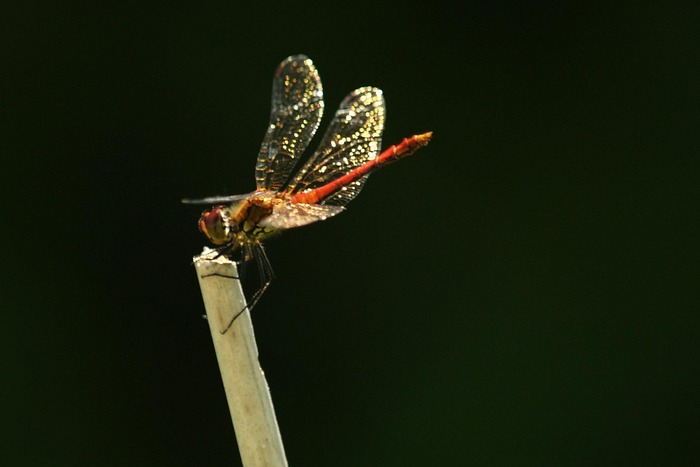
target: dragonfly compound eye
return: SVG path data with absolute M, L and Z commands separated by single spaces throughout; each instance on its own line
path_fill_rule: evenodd
M 199 222 L 199 229 L 214 245 L 222 245 L 231 241 L 232 235 L 229 216 L 227 214 L 227 208 L 224 206 L 218 206 L 209 211 L 203 212 Z

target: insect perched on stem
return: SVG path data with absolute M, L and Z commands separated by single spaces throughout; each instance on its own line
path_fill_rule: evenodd
M 241 267 L 255 259 L 261 278 L 261 285 L 246 307 L 236 313 L 223 333 L 246 308 L 252 309 L 270 284 L 273 277 L 272 269 L 261 242 L 266 237 L 281 230 L 298 227 L 331 217 L 343 211 L 345 205 L 359 193 L 370 174 L 388 164 L 411 155 L 430 141 L 432 132 L 415 135 L 379 153 L 385 117 L 385 106 L 382 91 L 374 87 L 362 87 L 349 94 L 341 103 L 318 148 L 292 177 L 291 173 L 318 128 L 324 108 L 322 85 L 317 71 L 311 60 L 302 54 L 286 58 L 274 74 L 270 122 L 259 152 L 255 169 L 256 191 L 247 194 L 182 200 L 189 204 L 216 204 L 213 208 L 202 213 L 198 227 L 217 248 L 219 254 L 229 257 L 240 250 Z

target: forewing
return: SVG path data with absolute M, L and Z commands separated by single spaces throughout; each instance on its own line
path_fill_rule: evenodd
M 319 148 L 295 176 L 288 188 L 289 193 L 303 192 L 323 186 L 377 156 L 381 146 L 381 136 L 384 128 L 385 114 L 385 105 L 382 91 L 374 87 L 364 87 L 354 91 L 343 100 L 323 138 Z M 358 194 L 367 178 L 366 176 L 348 185 L 321 202 L 327 205 L 344 205 Z
M 240 201 L 248 198 L 257 193 L 253 192 L 251 193 L 238 195 L 216 196 L 208 197 L 197 199 L 186 198 L 181 200 L 182 203 L 187 204 L 205 204 L 210 205 L 214 204 L 229 203 Z
M 272 227 L 278 229 L 288 229 L 303 226 L 318 221 L 324 220 L 337 214 L 343 211 L 345 208 L 341 206 L 319 205 L 304 204 L 300 203 L 295 204 L 289 203 L 274 206 L 272 213 L 257 223 L 264 227 Z
M 271 115 L 269 125 L 258 156 L 255 173 L 258 190 L 278 191 L 287 180 L 292 169 L 316 132 L 321 119 L 324 107 L 322 85 L 317 71 L 311 60 L 303 55 L 295 55 L 284 60 L 276 70 L 273 82 Z

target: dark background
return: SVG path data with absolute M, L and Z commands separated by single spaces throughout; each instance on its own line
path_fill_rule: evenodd
M 3 191 L 1 383 L 2 455 L 9 465 L 168 465 L 236 465 L 240 463 L 191 258 L 206 243 L 195 227 L 200 208 L 180 205 L 179 198 L 252 191 L 255 159 L 268 120 L 272 72 L 285 56 L 304 52 L 315 61 L 325 85 L 326 123 L 343 96 L 359 86 L 374 85 L 384 89 L 388 109 L 384 145 L 433 129 L 434 141 L 415 156 L 374 175 L 343 216 L 284 234 L 267 245 L 278 278 L 253 314 L 262 365 L 268 378 L 289 461 L 297 466 L 553 465 L 690 465 L 700 453 L 698 258 L 698 6 L 692 2 L 674 4 L 481 1 L 459 5 L 409 1 L 398 3 L 262 3 L 257 7 L 220 3 L 64 2 L 1 7 L 0 22 Z

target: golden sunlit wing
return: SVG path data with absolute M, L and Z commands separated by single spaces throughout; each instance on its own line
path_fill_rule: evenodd
M 364 87 L 356 90 L 347 96 L 342 102 L 323 138 L 318 149 L 296 174 L 285 191 L 290 194 L 307 191 L 322 186 L 370 160 L 376 158 L 381 146 L 381 136 L 384 128 L 385 116 L 385 104 L 382 91 L 374 87 Z M 350 184 L 322 201 L 323 204 L 344 206 L 358 194 L 366 180 L 366 176 Z
M 288 203 L 284 203 L 275 206 L 272 213 L 258 222 L 258 225 L 265 227 L 271 227 L 277 229 L 288 229 L 302 226 L 329 218 L 345 210 L 343 206 L 315 205 L 298 203 L 294 204 Z
M 291 171 L 317 130 L 323 113 L 323 90 L 317 70 L 310 59 L 302 54 L 286 58 L 279 66 L 273 79 L 272 104 L 269 125 L 260 149 L 256 165 L 255 174 L 258 191 L 265 190 L 278 191 L 288 179 Z

